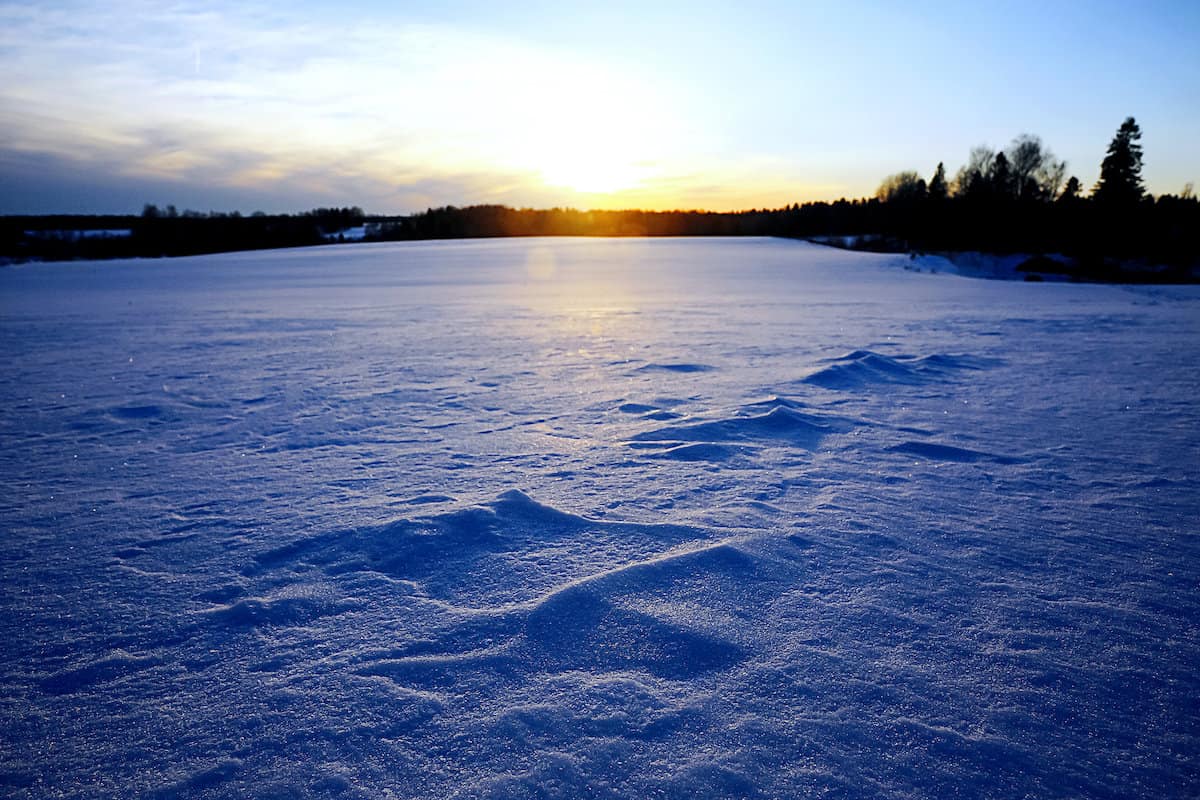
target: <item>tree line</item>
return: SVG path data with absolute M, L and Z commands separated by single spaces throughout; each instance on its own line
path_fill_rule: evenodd
M 297 215 L 198 213 L 148 205 L 138 217 L 0 217 L 0 255 L 21 258 L 87 258 L 171 255 L 309 245 L 336 241 L 344 230 L 361 226 L 366 241 L 526 236 L 763 236 L 855 238 L 855 246 L 888 251 L 962 251 L 1054 253 L 1073 257 L 1081 277 L 1121 277 L 1119 263 L 1139 260 L 1174 267 L 1162 277 L 1188 276 L 1197 264 L 1200 205 L 1189 184 L 1181 194 L 1154 197 L 1146 193 L 1142 177 L 1141 131 L 1134 119 L 1128 117 L 1115 134 L 1102 161 L 1099 180 L 1088 193 L 1039 137 L 1023 133 L 1002 150 L 976 146 L 953 177 L 940 162 L 927 180 L 912 169 L 885 177 L 874 197 L 732 212 L 678 211 L 585 211 L 569 208 L 535 209 L 499 205 L 445 206 L 402 217 L 371 216 L 356 207 L 316 209 Z M 128 236 L 82 236 L 73 234 L 83 227 L 128 229 Z
M 1132 117 L 1124 121 L 1113 138 L 1102 161 L 1098 181 L 1086 197 L 1082 185 L 1037 137 L 1024 133 L 1001 152 L 982 146 L 972 150 L 964 166 L 948 181 L 943 164 L 939 162 L 928 182 L 911 170 L 886 177 L 875 195 L 885 207 L 879 232 L 894 238 L 899 246 L 919 250 L 1059 253 L 1075 257 L 1085 268 L 1100 269 L 1106 260 L 1137 259 L 1181 267 L 1195 265 L 1198 255 L 1196 232 L 1200 230 L 1200 205 L 1190 184 L 1178 195 L 1152 196 L 1145 191 L 1142 175 L 1143 157 L 1140 128 Z
M 140 215 L 52 215 L 0 217 L 0 256 L 18 259 L 52 260 L 176 256 L 235 251 L 317 245 L 336 240 L 340 232 L 363 224 L 366 216 L 360 207 L 320 208 L 293 215 L 255 213 L 179 211 L 172 205 L 163 208 L 147 203 Z
M 980 251 L 998 253 L 1060 254 L 1071 257 L 1080 278 L 1135 278 L 1122 272 L 1124 263 L 1139 261 L 1171 268 L 1156 274 L 1140 273 L 1139 279 L 1189 279 L 1200 254 L 1200 206 L 1190 184 L 1178 195 L 1152 196 L 1145 191 L 1140 128 L 1131 116 L 1120 125 L 1101 163 L 1099 179 L 1089 194 L 1038 136 L 1023 133 L 1001 151 L 984 146 L 973 148 L 963 166 L 950 178 L 942 161 L 927 180 L 911 169 L 885 177 L 873 198 L 797 204 L 783 208 L 721 213 L 698 211 L 600 211 L 515 209 L 497 205 L 439 208 L 377 225 L 371 236 L 380 240 L 514 236 L 780 236 L 853 240 L 856 247 L 888 251 Z

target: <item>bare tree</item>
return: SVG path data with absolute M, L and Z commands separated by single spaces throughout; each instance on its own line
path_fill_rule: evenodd
M 1059 161 L 1051 161 L 1042 168 L 1039 178 L 1043 193 L 1043 199 L 1052 200 L 1057 197 L 1065 179 L 1067 170 L 1067 163 L 1064 159 Z
M 1006 151 L 1010 166 L 1014 194 L 1023 199 L 1052 200 L 1057 194 L 1066 173 L 1066 161 L 1057 161 L 1051 150 L 1044 146 L 1040 138 L 1030 134 L 1022 134 L 1014 139 Z
M 1027 198 L 1034 197 L 1040 190 L 1037 178 L 1047 157 L 1040 138 L 1030 134 L 1022 134 L 1013 140 L 1006 152 L 1010 166 L 1013 191 L 1018 197 Z
M 983 188 L 992 169 L 996 154 L 991 148 L 985 145 L 980 145 L 972 149 L 968 161 L 957 173 L 954 182 L 954 194 L 959 195 L 968 195 Z

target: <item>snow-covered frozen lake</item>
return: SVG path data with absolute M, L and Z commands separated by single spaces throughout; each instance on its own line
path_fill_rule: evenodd
M 149 261 L 32 265 L 0 269 L 0 637 L 0 794 L 13 797 L 666 798 L 1194 797 L 1200 794 L 1200 288 L 1001 283 L 906 271 L 905 260 L 774 239 L 630 240 L 535 239 L 360 245 Z

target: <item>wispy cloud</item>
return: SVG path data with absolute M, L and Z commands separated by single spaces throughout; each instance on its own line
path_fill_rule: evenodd
M 41 154 L 96 174 L 106 170 L 122 178 L 327 197 L 340 187 L 346 200 L 393 211 L 427 203 L 491 201 L 517 203 L 732 207 L 750 198 L 794 198 L 798 183 L 786 168 L 713 157 L 715 143 L 674 105 L 672 80 L 519 40 L 447 26 L 362 18 L 345 21 L 287 16 L 255 3 L 156 3 L 124 0 L 114 3 L 17 3 L 0 6 L 0 65 L 11 79 L 0 85 L 0 123 L 8 133 L 9 154 Z
M 574 190 L 600 172 L 630 171 L 631 185 L 669 175 L 685 157 L 684 132 L 671 116 L 667 99 L 639 76 L 519 42 L 441 26 L 359 21 L 332 28 L 325 21 L 288 19 L 255 4 L 159 4 L 126 0 L 116 3 L 9 4 L 0 7 L 0 64 L 11 78 L 0 86 L 0 123 L 8 133 L 10 153 L 40 153 L 93 172 L 105 167 L 122 177 L 261 189 L 266 187 L 326 194 L 331 187 L 350 184 L 347 199 L 363 195 L 372 202 L 467 201 L 493 195 L 508 201 L 584 195 Z

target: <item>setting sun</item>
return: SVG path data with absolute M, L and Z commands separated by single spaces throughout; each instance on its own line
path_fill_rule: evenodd
M 567 188 L 583 194 L 606 194 L 639 187 L 645 179 L 653 174 L 653 169 L 621 157 L 620 153 L 612 153 L 601 150 L 589 151 L 583 145 L 548 155 L 541 170 L 542 179 L 548 186 Z
M 642 87 L 634 76 L 566 59 L 539 66 L 547 76 L 535 83 L 507 80 L 498 92 L 507 113 L 504 134 L 495 141 L 495 161 L 537 176 L 547 187 L 568 189 L 583 194 L 604 194 L 636 189 L 661 171 L 660 166 L 677 127 L 666 104 Z

